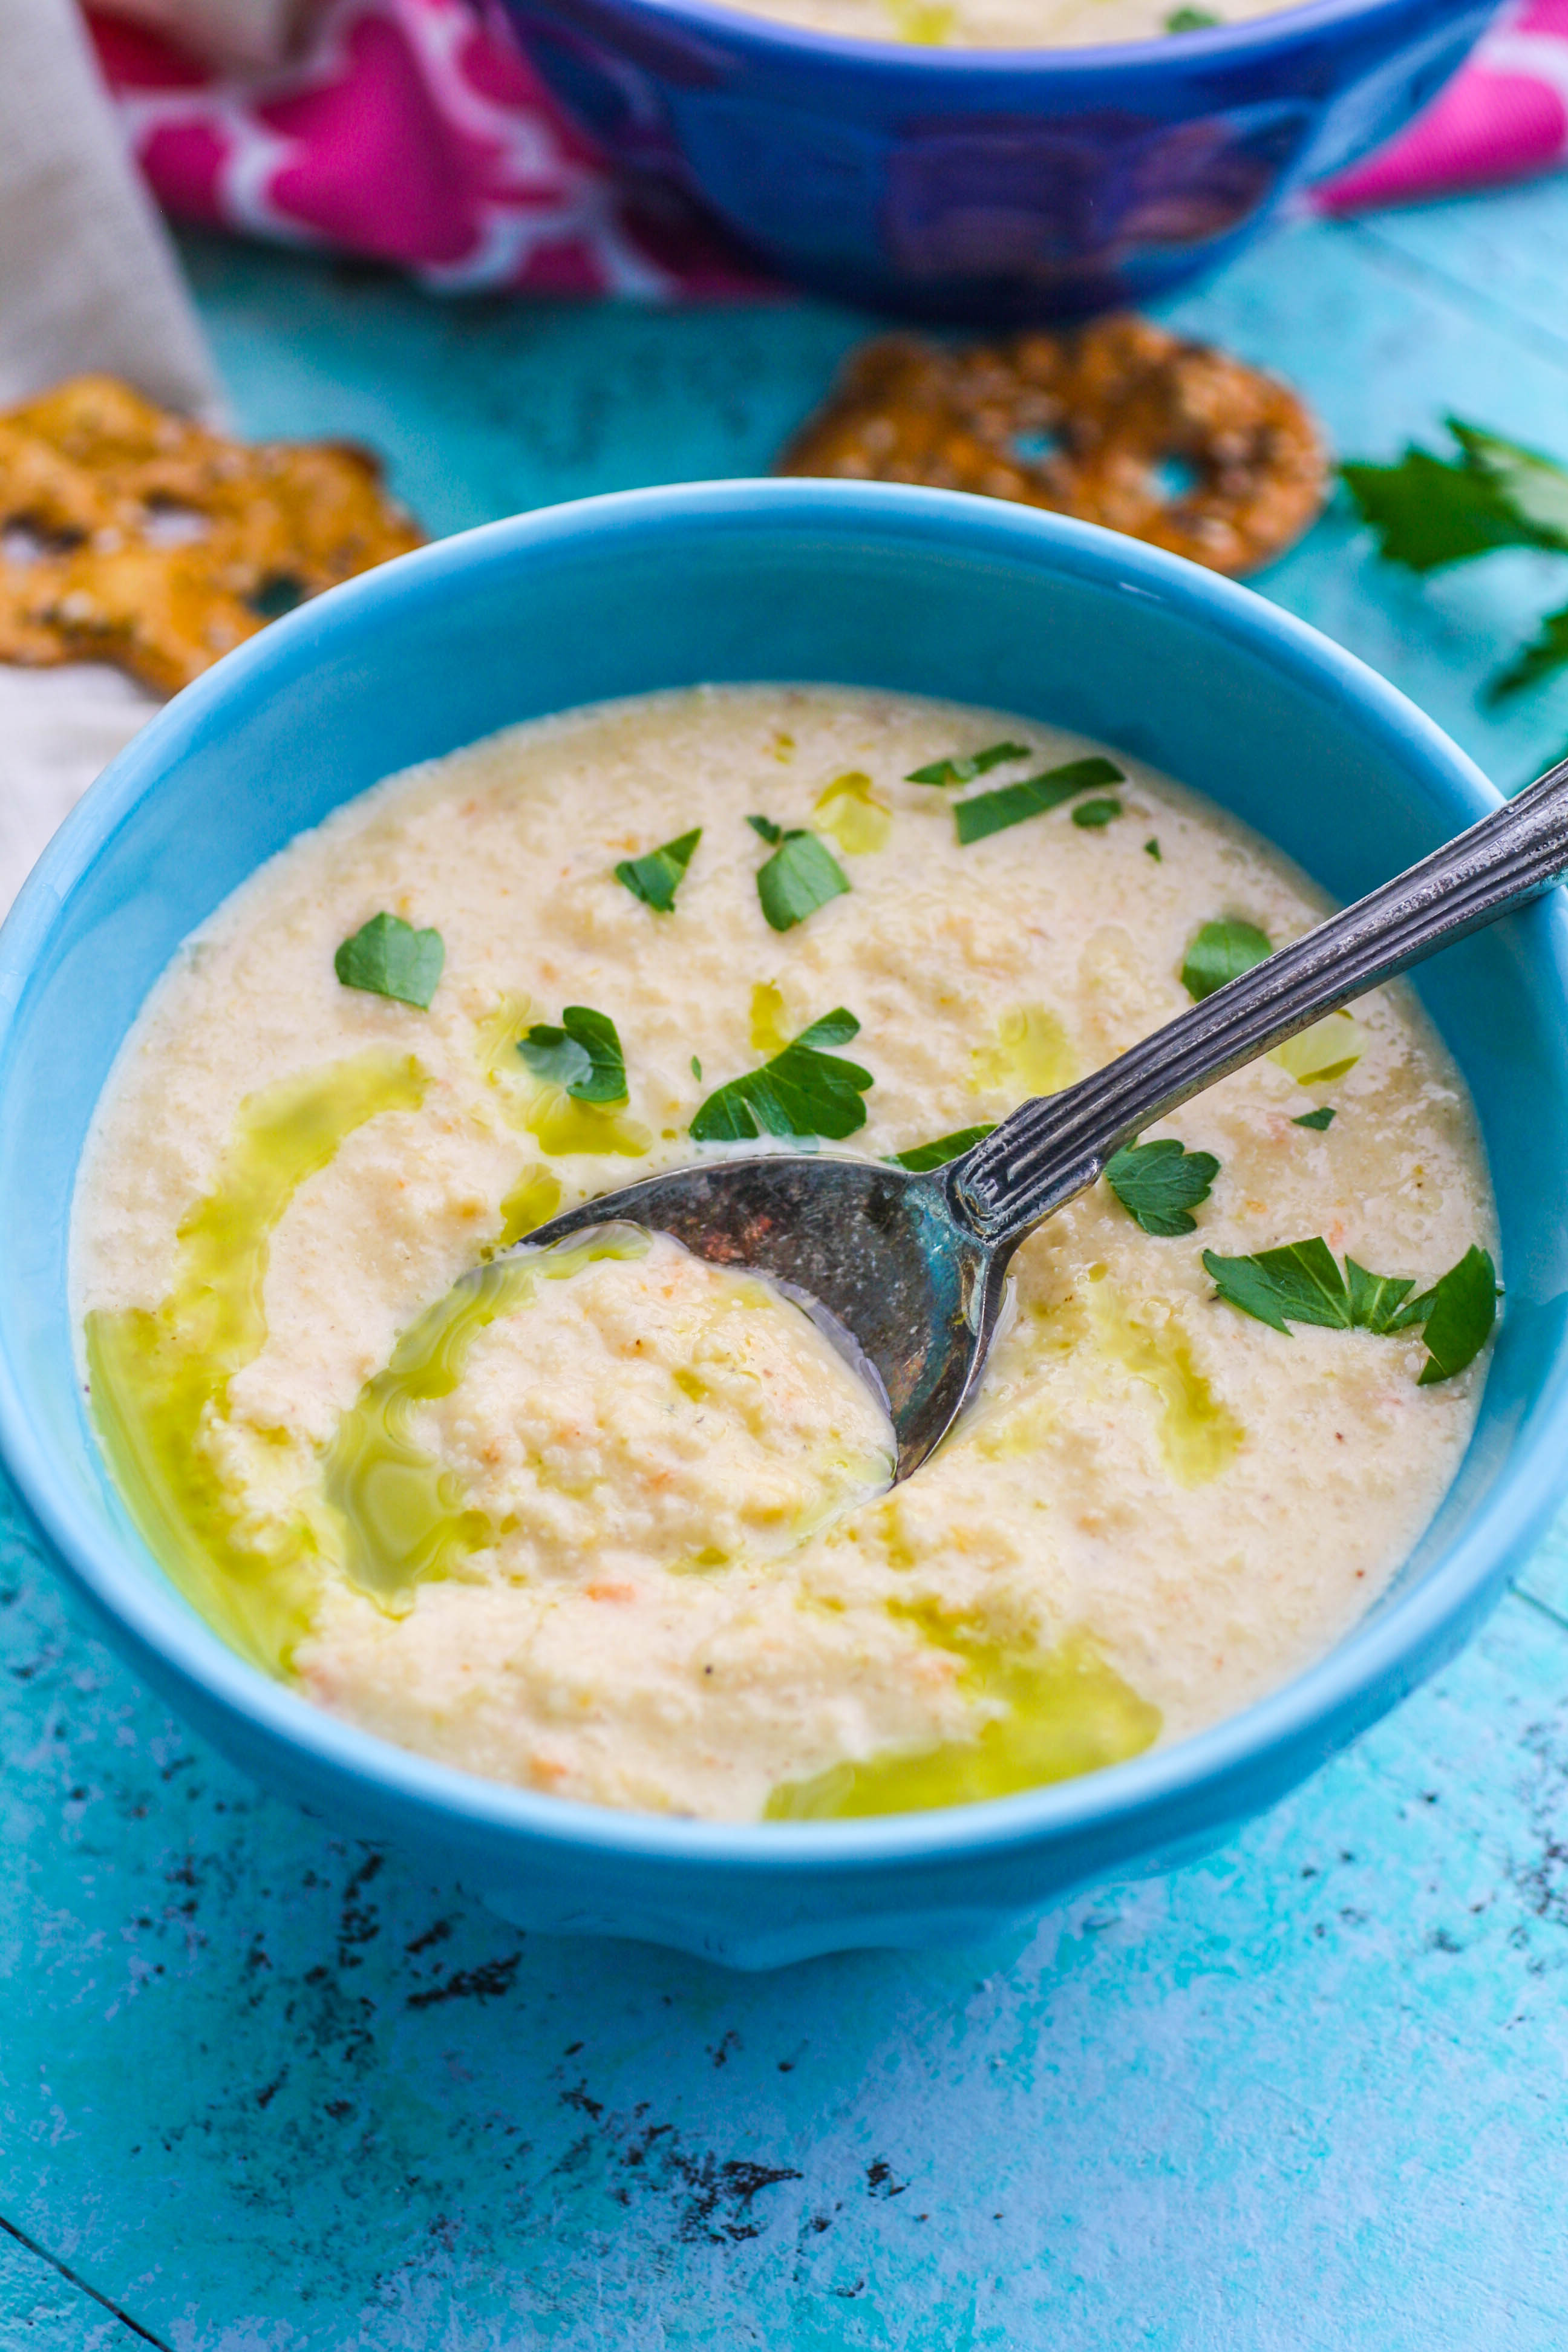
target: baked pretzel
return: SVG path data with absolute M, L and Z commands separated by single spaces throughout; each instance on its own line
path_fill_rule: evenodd
M 1119 315 L 1065 334 L 1026 333 L 1005 344 L 952 350 L 900 335 L 878 339 L 851 355 L 829 400 L 785 449 L 780 473 L 920 483 L 1005 499 L 1096 522 L 1236 575 L 1279 556 L 1314 520 L 1327 496 L 1329 457 L 1312 415 L 1290 387 L 1214 348 L 1184 341 L 1134 315 Z
M 81 377 L 0 415 L 0 660 L 44 666 L 81 658 L 114 662 L 157 692 L 174 692 L 281 609 L 420 543 L 423 535 L 381 489 L 377 460 L 351 445 L 242 445 L 161 409 L 111 377 Z

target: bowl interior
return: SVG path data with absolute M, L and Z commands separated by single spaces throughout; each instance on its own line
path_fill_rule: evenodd
M 880 686 L 1006 708 L 1100 737 L 1206 793 L 1272 839 L 1341 899 L 1357 896 L 1495 803 L 1493 792 L 1446 737 L 1352 660 L 1246 592 L 1093 529 L 942 493 L 866 486 L 769 483 L 637 493 L 517 519 L 406 558 L 279 623 L 178 699 L 95 786 L 47 856 L 0 937 L 0 1437 L 22 1490 L 75 1569 L 112 1611 L 156 1587 L 159 1612 L 185 1615 L 109 1488 L 82 1406 L 67 1309 L 67 1223 L 77 1161 L 96 1097 L 139 1003 L 183 936 L 293 834 L 385 774 L 517 721 L 588 700 L 702 681 L 816 680 Z M 1484 933 L 1426 967 L 1420 990 L 1464 1072 L 1480 1110 L 1500 1207 L 1509 1304 L 1475 1440 L 1456 1486 L 1384 1613 L 1471 1545 L 1462 1574 L 1479 1588 L 1540 1521 L 1554 1493 L 1563 1395 L 1568 1258 L 1553 1172 L 1568 1162 L 1568 915 L 1552 899 Z

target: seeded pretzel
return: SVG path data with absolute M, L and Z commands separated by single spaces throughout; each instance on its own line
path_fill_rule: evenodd
M 786 448 L 777 470 L 788 474 L 908 482 L 968 490 L 1071 515 L 1154 543 L 1226 573 L 1244 573 L 1283 553 L 1314 520 L 1327 496 L 1328 453 L 1310 410 L 1287 384 L 1210 347 L 1184 341 L 1140 318 L 1122 314 L 1064 334 L 1026 333 L 1007 343 L 956 351 L 895 335 L 871 341 L 851 356 L 830 399 Z
M 420 543 L 421 533 L 381 489 L 375 458 L 348 445 L 241 445 L 158 408 L 116 379 L 86 376 L 0 415 L 0 660 L 41 666 L 84 658 L 114 662 L 156 691 L 174 692 L 281 609 Z

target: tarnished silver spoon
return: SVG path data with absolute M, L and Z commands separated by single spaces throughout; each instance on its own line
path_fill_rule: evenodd
M 1568 761 L 1433 855 L 1240 975 L 1080 1083 L 1023 1105 L 980 1143 L 939 1170 L 915 1175 L 882 1162 L 789 1151 L 714 1157 L 598 1197 L 547 1223 L 521 1246 L 533 1249 L 615 1221 L 669 1234 L 701 1259 L 768 1276 L 820 1305 L 868 1360 L 884 1389 L 898 1443 L 895 1481 L 907 1477 L 938 1444 L 979 1382 L 1002 1306 L 1007 1264 L 1020 1242 L 1046 1218 L 1099 1179 L 1110 1157 L 1155 1119 L 1366 991 L 1542 893 L 1568 867 Z

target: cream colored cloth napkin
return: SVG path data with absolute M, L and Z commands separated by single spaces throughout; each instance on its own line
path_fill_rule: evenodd
M 166 405 L 209 413 L 219 404 L 216 377 L 166 233 L 132 162 L 72 0 L 0 0 L 0 406 L 79 373 L 101 370 L 122 376 Z
M 0 917 L 5 914 L 47 840 L 87 787 L 158 707 L 144 690 L 118 672 L 100 665 L 72 665 L 36 671 L 0 664 Z
M 0 407 L 75 374 L 100 370 L 121 375 L 165 404 L 216 417 L 219 407 L 217 380 L 168 237 L 129 155 L 71 0 L 0 0 Z M 116 673 L 91 665 L 33 671 L 0 665 L 0 913 L 5 911 L 39 850 L 96 773 L 157 706 L 152 698 Z

